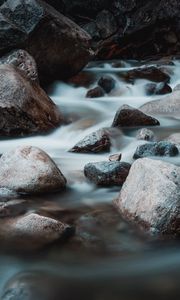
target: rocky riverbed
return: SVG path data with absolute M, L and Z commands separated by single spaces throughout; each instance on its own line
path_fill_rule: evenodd
M 180 62 L 177 56 L 167 55 L 171 49 L 171 54 L 177 54 L 178 44 L 174 37 L 177 33 L 173 26 L 167 29 L 165 21 L 168 9 L 168 3 L 161 14 L 162 3 L 156 7 L 136 3 L 122 7 L 128 23 L 124 38 L 124 47 L 121 52 L 117 41 L 123 32 L 117 31 L 119 14 L 112 16 L 119 1 L 113 1 L 109 7 L 105 0 L 101 9 L 101 1 L 91 9 L 79 9 L 79 1 L 75 4 L 62 1 L 62 6 L 57 5 L 57 1 L 46 1 L 56 7 L 58 11 L 42 1 L 17 0 L 0 1 L 0 117 L 0 244 L 0 296 L 2 300 L 23 300 L 42 299 L 61 300 L 72 299 L 119 300 L 121 295 L 123 299 L 132 299 L 136 294 L 139 300 L 148 294 L 151 298 L 165 296 L 169 299 L 180 294 L 178 280 L 179 276 L 180 190 Z M 160 24 L 158 29 L 165 30 L 166 43 L 160 39 L 154 57 L 146 58 L 149 54 L 139 57 L 139 48 L 143 41 L 137 41 L 133 55 L 129 50 L 128 36 L 139 32 L 139 25 L 132 30 L 133 21 L 138 18 L 142 23 L 142 32 Z M 174 19 L 174 26 L 177 22 L 176 14 L 172 8 L 167 16 Z M 145 26 L 139 15 L 139 8 L 143 12 L 142 16 L 149 23 Z M 150 35 L 154 47 L 158 39 Z M 147 17 L 153 10 L 154 16 L 150 21 Z M 98 37 L 94 37 L 93 27 L 97 29 Z M 168 49 L 165 53 L 161 51 L 164 44 Z M 106 31 L 101 30 L 104 21 L 106 25 Z M 104 60 L 99 59 L 116 58 L 117 54 L 120 59 Z M 173 7 L 178 8 L 178 3 L 174 0 Z M 77 6 L 82 15 L 77 17 Z M 123 18 L 121 26 L 125 26 Z

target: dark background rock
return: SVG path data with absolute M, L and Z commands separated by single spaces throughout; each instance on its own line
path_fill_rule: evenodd
M 45 0 L 49 3 L 54 6 L 66 15 L 70 17 L 89 32 L 94 39 L 95 45 L 98 50 L 98 57 L 101 59 L 107 59 L 124 57 L 125 58 L 144 58 L 168 54 L 180 54 L 180 36 L 179 32 L 180 24 L 180 2 L 177 0 L 160 0 L 162 1 L 154 0 L 141 1 L 133 0 L 134 1 L 126 0 L 123 1 L 119 0 L 89 0 L 85 1 L 81 0 Z M 108 24 L 106 15 L 100 18 L 100 24 L 97 15 L 101 15 L 104 10 L 108 11 L 109 16 L 111 13 L 114 17 Z M 101 27 L 98 29 L 103 19 L 107 27 L 105 32 L 109 32 L 109 35 L 101 36 Z M 116 30 L 111 30 L 115 26 L 116 24 Z M 112 36 L 111 35 L 113 31 L 115 31 Z
M 62 79 L 70 77 L 80 71 L 88 62 L 92 54 L 89 46 L 90 40 L 90 36 L 76 24 L 61 14 L 44 2 L 39 0 L 7 0 L 0 8 L 0 25 L 1 29 L 0 34 L 0 38 L 1 42 L 0 47 L 0 53 L 1 55 L 12 49 L 19 48 L 27 50 L 34 58 L 37 64 L 40 78 L 43 83 L 50 82 L 57 78 Z

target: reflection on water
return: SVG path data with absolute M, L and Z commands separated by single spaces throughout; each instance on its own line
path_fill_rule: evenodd
M 153 240 L 139 232 L 137 228 L 133 228 L 124 222 L 112 206 L 112 200 L 116 198 L 119 192 L 119 188 L 97 188 L 85 180 L 83 173 L 83 167 L 88 162 L 107 160 L 110 154 L 77 154 L 68 152 L 76 143 L 90 133 L 100 128 L 110 126 L 116 111 L 122 104 L 128 104 L 138 108 L 143 104 L 158 97 L 145 96 L 145 85 L 148 80 L 136 80 L 135 84 L 126 83 L 121 77 L 121 72 L 143 65 L 137 62 L 126 62 L 123 68 L 114 67 L 111 62 L 103 64 L 96 62 L 84 70 L 84 77 L 88 75 L 91 79 L 90 84 L 86 83 L 82 88 L 70 83 L 55 83 L 51 90 L 51 97 L 63 112 L 67 119 L 74 121 L 47 135 L 15 139 L 1 140 L 1 153 L 19 145 L 30 145 L 39 147 L 46 151 L 56 162 L 68 180 L 68 186 L 66 191 L 60 194 L 46 195 L 27 199 L 27 210 L 39 212 L 46 216 L 51 216 L 62 221 L 76 225 L 77 235 L 68 242 L 54 245 L 39 253 L 24 253 L 22 248 L 14 254 L 13 248 L 1 247 L 0 268 L 0 289 L 4 295 L 2 299 L 38 299 L 73 299 L 75 294 L 77 299 L 88 299 L 107 300 L 131 299 L 135 290 L 139 298 L 143 297 L 146 289 L 149 296 L 159 295 L 174 295 L 180 292 L 178 281 L 180 261 L 178 242 Z M 117 130 L 112 134 L 112 146 L 111 153 L 122 152 L 122 161 L 133 162 L 132 157 L 137 146 L 145 142 L 136 139 L 137 129 L 124 129 L 123 131 Z M 84 98 L 88 89 L 95 86 L 94 80 L 102 74 L 110 74 L 116 81 L 116 88 L 107 96 L 101 98 L 91 99 Z M 179 120 L 174 117 L 159 116 L 161 127 L 151 129 L 155 132 L 156 140 L 163 140 L 173 133 L 179 132 L 180 126 Z M 173 89 L 180 81 L 180 63 L 175 60 L 174 65 L 168 67 L 172 74 L 170 84 Z M 180 166 L 180 156 L 165 159 Z

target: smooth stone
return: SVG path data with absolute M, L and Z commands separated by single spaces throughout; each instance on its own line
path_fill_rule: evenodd
M 175 156 L 179 154 L 179 151 L 175 144 L 165 141 L 161 141 L 159 142 L 149 143 L 138 146 L 134 154 L 133 158 L 136 159 L 137 159 L 150 156 L 171 156 L 171 157 Z
M 91 181 L 97 185 L 102 186 L 116 186 L 114 185 L 121 186 L 124 182 L 129 172 L 131 166 L 130 164 L 125 162 L 111 161 L 103 161 L 101 162 L 89 163 L 85 165 L 84 172 L 85 176 Z
M 147 115 L 139 110 L 128 105 L 124 105 L 120 107 L 120 108 L 116 113 L 114 120 L 113 119 L 112 127 L 134 127 L 151 126 L 155 126 L 160 125 L 159 121 L 156 119 L 148 115 Z
M 128 176 L 115 203 L 123 218 L 131 222 L 139 225 L 146 230 L 152 233 L 167 234 L 179 234 L 180 224 L 180 207 L 179 203 L 180 199 L 180 168 L 172 164 L 162 161 L 154 160 L 147 158 L 139 159 L 133 163 Z
M 70 152 L 85 153 L 93 153 L 110 152 L 111 142 L 108 132 L 105 130 L 101 129 L 97 131 L 90 134 L 83 139 L 79 142 L 70 150 L 69 150 Z
M 106 76 L 101 77 L 98 82 L 98 84 L 106 93 L 110 93 L 115 87 L 116 83 L 114 79 L 115 78 L 113 78 L 110 76 L 106 75 Z
M 89 90 L 86 95 L 86 98 L 96 98 L 103 97 L 105 95 L 104 90 L 100 87 L 98 86 L 94 88 Z
M 21 146 L 7 152 L 2 155 L 0 159 L 0 188 L 6 188 L 19 193 L 27 193 L 31 194 L 38 193 L 53 192 L 61 190 L 66 187 L 66 180 L 54 162 L 45 152 L 38 148 L 30 146 Z

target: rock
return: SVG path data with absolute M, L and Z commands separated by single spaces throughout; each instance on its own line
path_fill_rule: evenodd
M 174 91 L 174 92 L 167 96 L 157 100 L 151 101 L 147 103 L 140 107 L 141 111 L 145 113 L 149 113 L 156 114 L 175 116 L 179 118 L 180 116 L 180 91 Z
M 70 152 L 85 153 L 93 153 L 108 152 L 110 151 L 111 143 L 109 135 L 107 131 L 103 129 L 101 129 L 97 131 L 92 133 L 87 136 L 82 140 L 75 145 L 70 151 Z
M 101 77 L 98 82 L 98 84 L 106 93 L 110 93 L 112 90 L 113 89 L 115 88 L 115 84 L 116 84 L 114 79 L 110 76 L 106 76 L 108 75 Z
M 148 83 L 145 88 L 146 90 L 146 94 L 149 95 L 162 95 L 167 94 L 172 92 L 172 89 L 168 84 L 164 83 L 157 84 L 157 85 L 153 83 Z
M 121 152 L 120 154 L 114 154 L 109 156 L 109 161 L 121 161 L 122 156 Z
M 144 158 L 136 161 L 132 166 L 126 181 L 123 186 L 119 196 L 116 202 L 116 205 L 124 218 L 132 222 L 139 224 L 147 230 L 155 233 L 159 233 L 163 234 L 168 233 L 179 233 L 179 220 L 180 208 L 179 204 L 180 196 L 180 167 L 161 161 Z
M 5 202 L 0 202 L 0 218 L 5 217 L 12 217 L 25 213 L 27 209 L 27 201 L 25 200 L 19 199 L 15 199 L 17 200 L 12 200 Z
M 160 125 L 159 121 L 156 119 L 150 116 L 145 114 L 139 110 L 132 107 L 128 105 L 123 105 L 117 112 L 113 121 L 112 126 L 113 127 L 131 127 L 142 126 L 140 127 L 147 126 L 155 126 Z
M 156 67 L 152 66 L 148 67 L 149 66 L 145 67 L 134 69 L 124 72 L 120 73 L 120 77 L 121 76 L 127 80 L 129 82 L 133 82 L 137 79 L 144 79 L 149 80 L 155 82 L 161 82 L 166 83 L 170 81 L 170 76 Z
M 114 185 L 121 186 L 124 182 L 129 172 L 131 166 L 130 164 L 125 162 L 110 161 L 108 162 L 104 161 L 102 162 L 89 163 L 85 166 L 84 171 L 84 173 L 87 178 L 91 181 L 97 185 L 102 186 L 116 186 Z
M 20 47 L 28 51 L 34 58 L 37 64 L 41 82 L 44 83 L 50 82 L 56 79 L 64 79 L 72 76 L 80 71 L 89 61 L 93 54 L 90 48 L 90 36 L 72 21 L 55 10 L 43 1 L 30 0 L 7 0 L 0 8 L 0 22 L 1 26 L 0 39 L 1 40 L 0 51 L 2 54 L 7 51 Z
M 136 137 L 138 140 L 142 140 L 153 141 L 154 139 L 154 133 L 153 131 L 146 128 L 143 128 L 139 130 Z
M 99 35 L 101 39 L 105 39 L 111 36 L 116 32 L 118 28 L 117 27 L 117 23 L 114 16 L 111 12 L 107 10 L 102 10 L 96 17 L 96 21 L 95 21 Z
M 175 156 L 179 154 L 178 147 L 177 149 L 176 145 L 166 141 L 161 141 L 157 143 L 149 143 L 142 145 L 138 146 L 133 157 L 135 159 L 151 156 Z
M 18 68 L 21 72 L 23 72 L 26 77 L 33 82 L 36 81 L 38 81 L 38 74 L 37 67 L 36 63 L 34 59 L 27 51 L 20 49 L 18 50 L 12 51 L 4 56 L 0 58 L 0 64 L 8 64 L 13 65 Z
M 7 152 L 2 155 L 0 159 L 0 188 L 6 188 L 14 191 L 20 193 L 29 193 L 31 194 L 57 191 L 63 189 L 66 185 L 66 180 L 58 168 L 50 157 L 43 151 L 35 147 L 29 146 L 21 146 Z
M 57 220 L 34 213 L 29 214 L 12 218 L 3 219 L 0 223 L 1 232 L 0 235 L 1 240 L 6 244 L 11 244 L 15 242 L 18 244 L 13 247 L 16 248 L 33 250 L 55 242 L 63 238 L 70 237 L 74 233 L 74 229 L 70 226 Z M 22 242 L 19 244 L 20 240 Z
M 166 137 L 166 141 L 170 142 L 175 144 L 179 150 L 180 152 L 180 133 L 175 133 L 171 135 L 167 138 Z
M 100 87 L 99 86 L 94 88 L 89 90 L 86 95 L 86 98 L 96 98 L 103 97 L 105 93 L 104 94 L 104 90 Z
M 62 123 L 63 119 L 60 112 L 57 107 L 36 82 L 28 80 L 26 76 L 24 71 L 22 72 L 12 65 L 0 65 L 0 132 L 0 136 L 20 136 L 29 134 L 44 133 L 51 130 L 56 128 Z
M 1 297 L 1 300 L 31 300 L 35 299 L 44 300 L 55 299 L 55 293 L 57 293 L 58 289 L 57 290 L 55 283 L 54 285 L 55 278 L 52 280 L 51 276 L 47 275 L 42 272 L 35 271 L 33 272 L 25 272 L 19 273 L 14 276 L 8 281 L 3 289 Z

